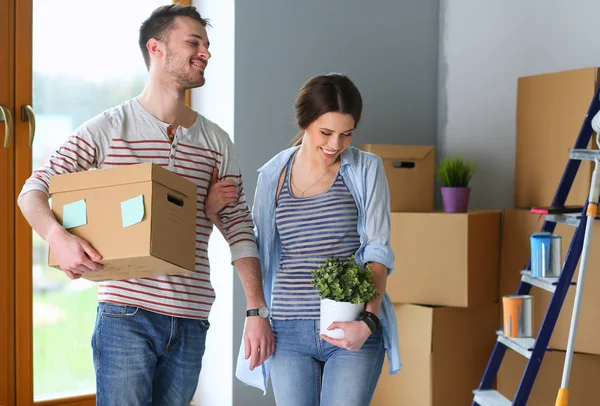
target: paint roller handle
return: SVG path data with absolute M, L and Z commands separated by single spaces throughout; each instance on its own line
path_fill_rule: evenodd
M 593 172 L 590 187 L 588 199 L 588 209 L 586 215 L 595 217 L 597 209 L 598 201 L 600 197 L 600 183 L 598 180 L 598 174 L 600 162 L 597 158 L 594 163 L 595 163 L 594 171 Z
M 558 393 L 556 403 L 557 406 L 566 406 L 568 403 L 568 386 L 576 336 L 576 332 L 578 323 L 580 305 L 581 303 L 587 266 L 588 252 L 591 241 L 594 222 L 597 213 L 598 199 L 600 193 L 599 170 L 600 161 L 596 158 L 594 171 L 592 177 L 588 202 L 586 227 L 584 237 L 582 251 L 580 258 L 579 271 L 569 333 L 565 357 L 561 387 Z
M 568 389 L 564 388 L 559 389 L 559 390 L 555 405 L 556 406 L 568 406 Z

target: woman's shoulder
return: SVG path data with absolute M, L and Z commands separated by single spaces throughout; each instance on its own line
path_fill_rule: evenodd
M 300 147 L 294 146 L 281 151 L 275 155 L 258 169 L 258 172 L 269 174 L 272 171 L 280 171 L 287 162 L 294 152 Z
M 371 167 L 375 167 L 382 164 L 383 162 L 381 158 L 373 153 L 365 151 L 353 146 L 349 146 L 345 152 L 347 153 L 346 159 L 351 165 L 356 167 L 362 170 L 369 170 Z

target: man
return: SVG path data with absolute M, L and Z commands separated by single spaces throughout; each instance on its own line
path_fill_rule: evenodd
M 201 368 L 210 309 L 215 297 L 209 278 L 210 272 L 207 254 L 208 241 L 213 225 L 203 210 L 208 191 L 218 179 L 218 187 L 235 186 L 235 202 L 227 204 L 219 213 L 219 225 L 230 246 L 232 259 L 245 289 L 249 312 L 245 342 L 250 346 L 251 368 L 262 364 L 274 351 L 274 340 L 266 310 L 251 216 L 244 197 L 240 172 L 231 141 L 223 130 L 185 105 L 185 91 L 205 84 L 204 74 L 210 55 L 206 27 L 208 23 L 192 6 L 171 5 L 157 8 L 140 28 L 139 44 L 149 72 L 147 85 L 139 96 L 105 111 L 81 125 L 53 155 L 45 166 L 34 171 L 23 187 L 18 202 L 22 212 L 31 226 L 51 247 L 62 269 L 69 278 L 76 279 L 86 272 L 96 272 L 102 269 L 101 255 L 86 242 L 68 233 L 56 220 L 48 205 L 49 178 L 57 174 L 152 161 L 195 182 L 198 187 L 197 205 L 196 272 L 193 276 L 167 276 L 100 283 L 98 289 L 98 314 L 92 342 L 97 383 L 97 404 L 124 405 L 187 405 L 193 397 Z

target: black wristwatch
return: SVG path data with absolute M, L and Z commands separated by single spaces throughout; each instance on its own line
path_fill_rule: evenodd
M 381 330 L 382 328 L 381 322 L 377 316 L 370 312 L 364 311 L 359 315 L 358 320 L 361 321 L 365 322 L 370 329 L 372 333 L 374 333 Z
M 258 316 L 265 320 L 268 318 L 270 313 L 268 308 L 266 306 L 262 306 L 256 309 L 247 310 L 247 314 L 246 312 L 247 317 L 252 316 Z

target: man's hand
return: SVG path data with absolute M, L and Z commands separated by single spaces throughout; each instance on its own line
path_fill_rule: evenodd
M 248 359 L 251 355 L 250 371 L 259 366 L 275 352 L 275 341 L 270 322 L 259 317 L 255 316 L 250 316 L 247 320 L 244 339 L 245 341 L 245 359 Z
M 204 206 L 205 215 L 210 218 L 220 212 L 227 204 L 237 202 L 238 198 L 238 186 L 236 182 L 232 180 L 229 180 L 218 182 L 218 172 L 215 166 L 209 187 L 207 197 Z
M 355 351 L 360 350 L 371 334 L 371 330 L 364 321 L 354 321 L 350 322 L 333 322 L 328 328 L 328 330 L 333 330 L 337 328 L 344 330 L 344 339 L 335 339 L 321 333 L 321 338 L 331 344 L 348 350 Z
M 55 256 L 62 271 L 71 279 L 79 279 L 83 273 L 91 271 L 98 271 L 102 269 L 104 265 L 94 262 L 102 259 L 101 255 L 89 245 L 89 243 L 76 236 L 72 235 L 63 228 L 58 225 L 48 233 L 47 241 Z

